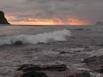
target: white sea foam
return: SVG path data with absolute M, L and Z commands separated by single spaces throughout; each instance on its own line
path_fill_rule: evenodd
M 36 44 L 40 42 L 42 42 L 46 43 L 52 41 L 66 41 L 66 37 L 69 36 L 71 36 L 71 31 L 64 29 L 63 30 L 59 30 L 51 32 L 46 32 L 38 34 L 32 35 L 24 35 L 24 34 L 12 36 L 5 37 L 1 37 L 0 40 L 0 45 L 8 44 L 12 44 L 16 42 L 17 41 L 21 41 L 25 44 Z

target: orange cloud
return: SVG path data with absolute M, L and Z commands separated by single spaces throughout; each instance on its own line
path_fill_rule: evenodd
M 19 20 L 13 16 L 6 16 L 7 20 L 12 24 L 21 25 L 85 25 L 90 24 L 89 21 L 85 20 L 81 20 L 77 18 L 71 17 L 70 17 L 67 19 L 65 21 L 58 18 L 53 18 L 45 19 L 41 18 L 43 19 L 32 18 L 28 18 L 20 20 Z
M 13 21 L 17 19 L 13 16 L 6 15 L 6 17 L 8 21 Z
M 67 20 L 69 25 L 88 25 L 90 22 L 86 20 L 82 20 L 75 18 L 71 17 Z

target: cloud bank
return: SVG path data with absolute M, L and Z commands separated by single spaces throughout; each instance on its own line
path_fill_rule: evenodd
M 15 17 L 17 21 L 20 20 L 30 17 L 33 18 L 48 18 L 57 17 L 63 20 L 65 20 L 65 18 L 70 17 L 72 16 L 77 17 L 80 19 L 87 19 L 93 22 L 100 20 L 103 20 L 103 0 L 0 0 L 0 9 L 1 9 L 5 11 L 7 15 L 11 15 L 15 16 Z

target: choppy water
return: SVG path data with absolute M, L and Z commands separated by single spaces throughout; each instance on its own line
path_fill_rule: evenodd
M 65 64 L 74 68 L 83 69 L 87 69 L 89 68 L 85 68 L 85 65 L 81 63 L 82 59 L 83 59 L 91 55 L 92 52 L 95 52 L 100 49 L 102 50 L 102 46 L 98 46 L 103 43 L 103 37 L 102 35 L 103 31 L 99 31 L 97 32 L 93 30 L 92 32 L 91 28 L 87 29 L 82 29 L 66 27 L 44 27 L 20 26 L 1 26 L 0 31 L 0 69 L 0 76 L 3 77 L 10 77 L 14 75 L 15 70 L 18 66 L 19 65 L 26 63 L 39 64 Z M 19 40 L 23 42 L 24 44 L 19 46 L 13 45 L 11 44 L 16 41 Z M 4 45 L 7 44 L 9 45 Z

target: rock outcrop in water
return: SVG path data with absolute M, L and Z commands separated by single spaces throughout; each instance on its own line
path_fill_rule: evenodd
M 3 11 L 0 11 L 0 24 L 9 24 L 6 18 L 5 19 L 5 15 Z
M 86 71 L 74 69 L 71 70 L 70 68 L 67 68 L 67 66 L 63 64 L 59 65 L 42 65 L 44 66 L 29 64 L 25 64 L 23 65 L 22 65 L 17 69 L 15 77 L 90 77 L 90 73 Z
M 103 25 L 103 21 L 99 21 L 95 23 L 97 24 L 95 25 Z
M 18 40 L 18 41 L 13 42 L 12 44 L 16 46 L 23 45 L 23 42 Z

